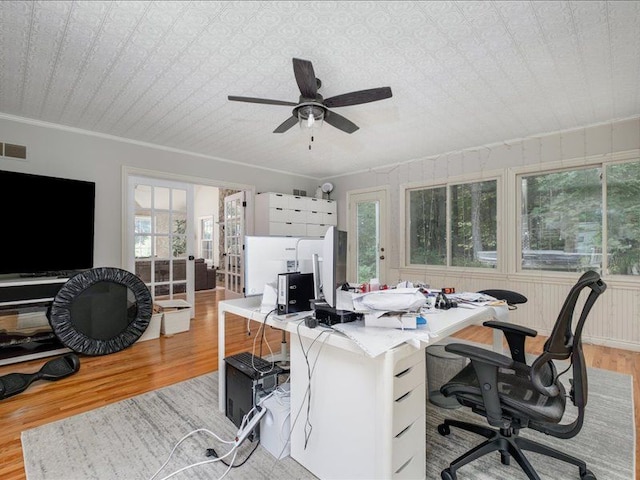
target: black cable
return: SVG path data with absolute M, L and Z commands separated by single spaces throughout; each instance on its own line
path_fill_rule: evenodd
M 253 454 L 257 448 L 260 442 L 258 438 L 254 447 L 246 458 L 240 463 L 236 465 L 232 465 L 231 468 L 236 468 L 240 467 L 246 463 Z M 206 451 L 206 457 L 214 457 L 219 458 L 217 453 L 214 448 L 208 448 Z M 229 467 L 229 464 L 225 460 L 221 459 L 220 460 L 225 466 Z
M 264 319 L 259 328 L 258 333 L 260 337 L 260 344 L 259 353 L 258 357 L 262 359 L 262 341 L 265 337 L 265 328 L 266 322 L 269 316 L 277 310 L 275 308 L 267 313 Z M 262 371 L 256 367 L 252 360 L 252 366 L 255 371 L 261 374 L 266 374 L 270 372 L 274 369 L 276 363 L 272 358 L 270 362 L 271 368 L 266 371 Z M 255 353 L 256 352 L 252 351 L 252 356 L 255 357 Z M 255 339 L 254 341 L 254 349 L 255 347 Z M 262 336 L 260 333 L 262 330 Z

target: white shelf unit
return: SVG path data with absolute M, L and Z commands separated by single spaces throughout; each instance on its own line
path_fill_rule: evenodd
M 269 192 L 264 192 L 256 194 L 255 201 L 255 235 L 301 236 L 308 236 L 319 237 L 324 235 L 329 226 L 337 226 L 337 201 Z
M 58 291 L 69 278 L 37 277 L 35 278 L 25 278 L 0 280 L 0 330 L 7 330 L 7 334 L 16 333 L 22 333 L 23 327 L 20 323 L 25 323 L 26 331 L 33 330 L 29 324 L 36 320 L 40 331 L 50 330 L 50 326 L 42 324 L 41 319 L 46 315 L 46 311 L 53 301 Z M 66 353 L 72 351 L 56 340 L 49 343 L 43 343 L 37 346 L 32 343 L 23 348 L 16 346 L 0 347 L 0 365 L 4 365 Z

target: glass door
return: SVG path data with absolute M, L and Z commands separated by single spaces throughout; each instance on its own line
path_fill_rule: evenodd
M 245 197 L 245 192 L 239 192 L 232 195 L 226 196 L 224 200 L 224 248 L 225 270 L 225 298 L 232 298 L 244 296 L 243 250 L 245 231 L 244 227 L 245 223 L 245 210 L 246 206 Z
M 348 265 L 348 279 L 359 284 L 367 282 L 374 278 L 378 279 L 381 285 L 387 283 L 386 278 L 386 224 L 388 191 L 386 188 L 348 192 L 347 197 L 349 218 L 348 239 L 349 248 Z
M 128 268 L 144 281 L 149 288 L 154 299 L 185 299 L 192 307 L 192 317 L 194 310 L 194 243 L 194 229 L 192 217 L 193 201 L 193 185 L 148 178 L 130 176 L 128 184 L 129 192 L 128 219 Z

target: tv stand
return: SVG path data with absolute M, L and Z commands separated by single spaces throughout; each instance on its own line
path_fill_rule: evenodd
M 67 281 L 68 277 L 46 277 L 0 279 L 0 366 L 70 352 L 54 334 L 48 322 L 47 313 L 58 291 Z

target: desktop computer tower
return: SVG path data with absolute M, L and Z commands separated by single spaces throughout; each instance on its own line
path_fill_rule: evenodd
M 236 426 L 240 427 L 244 416 L 265 396 L 270 393 L 278 386 L 278 375 L 284 372 L 282 368 L 257 356 L 252 357 L 252 353 L 244 352 L 239 354 L 231 356 L 225 358 L 226 369 L 225 382 L 226 387 L 225 410 L 226 417 L 230 419 Z M 254 436 L 249 437 L 252 441 Z M 256 433 L 260 430 L 256 429 Z

